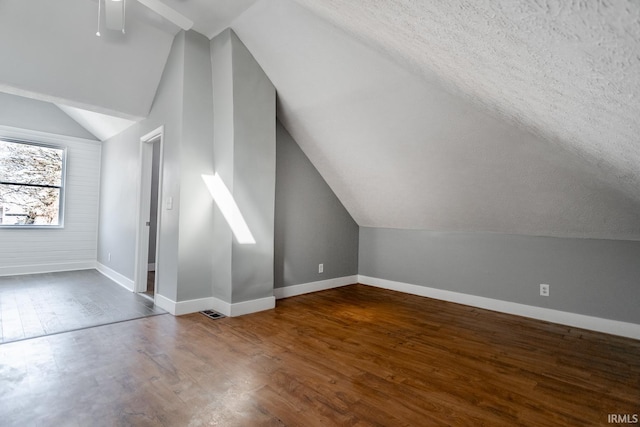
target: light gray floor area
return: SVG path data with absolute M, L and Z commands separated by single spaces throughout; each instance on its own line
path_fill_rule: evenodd
M 166 313 L 165 311 L 154 306 L 153 301 L 128 291 L 95 270 L 76 271 L 0 277 L 0 343 L 8 342 L 80 329 Z

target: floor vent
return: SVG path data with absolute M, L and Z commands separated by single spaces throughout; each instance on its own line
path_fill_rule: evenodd
M 205 311 L 201 311 L 200 313 L 212 319 L 219 319 L 225 317 L 224 315 L 213 310 L 203 310 Z

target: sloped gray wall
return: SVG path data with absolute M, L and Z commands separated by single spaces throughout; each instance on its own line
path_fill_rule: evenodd
M 276 185 L 275 228 L 275 288 L 353 275 L 358 273 L 358 226 L 339 200 L 285 128 L 278 122 L 276 128 Z M 324 273 L 318 273 L 319 263 L 324 263 Z
M 276 106 L 276 92 L 272 83 L 241 40 L 231 30 L 232 57 L 233 67 L 234 161 L 233 195 L 256 241 L 255 245 L 240 245 L 235 238 L 232 242 L 233 276 L 232 303 L 273 296 L 274 283 L 273 265 L 274 259 L 274 217 L 276 166 L 276 145 L 275 128 Z

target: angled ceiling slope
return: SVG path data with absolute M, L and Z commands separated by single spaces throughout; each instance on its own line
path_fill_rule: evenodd
M 74 137 L 86 139 L 95 139 L 94 135 L 81 126 L 74 120 L 54 105 L 50 103 L 4 93 L 0 92 L 0 128 L 6 127 L 23 130 L 27 130 Z
M 306 8 L 291 0 L 259 1 L 231 24 L 277 87 L 280 118 L 360 226 L 462 231 L 479 231 L 558 236 L 640 239 L 640 147 L 636 142 L 640 129 L 631 112 L 640 117 L 637 63 L 630 40 L 638 27 L 627 19 L 635 12 L 624 11 L 615 19 L 594 10 L 591 2 L 581 2 L 585 10 L 556 10 L 550 1 L 547 11 L 526 10 L 528 2 L 510 2 L 502 7 L 494 2 L 421 2 L 379 1 L 374 9 L 359 2 L 299 0 Z M 609 29 L 622 38 L 613 48 Z M 570 13 L 578 13 L 578 21 L 587 20 L 583 29 Z
M 537 134 L 562 144 L 568 149 L 587 158 L 610 175 L 629 192 L 640 198 L 640 145 L 638 141 L 640 130 L 640 2 L 628 0 L 605 1 L 523 0 L 501 0 L 429 2 L 398 0 L 381 0 L 373 7 L 347 0 L 295 0 L 373 48 L 389 56 L 428 79 L 437 79 L 448 89 Z
M 126 34 L 116 31 L 108 31 L 103 28 L 101 37 L 96 37 L 98 2 L 90 0 L 31 0 L 2 2 L 0 9 L 0 50 L 3 62 L 6 66 L 0 67 L 0 91 L 29 97 L 135 120 L 145 117 L 149 112 L 173 39 L 179 28 L 169 23 L 137 2 L 127 2 L 127 21 Z
M 124 131 L 137 122 L 130 120 L 94 112 L 64 105 L 56 104 L 56 106 L 100 141 L 104 141 Z

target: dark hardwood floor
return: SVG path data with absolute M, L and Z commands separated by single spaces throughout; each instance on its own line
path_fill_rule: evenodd
M 0 343 L 8 342 L 74 330 L 147 316 L 167 313 L 154 306 L 152 301 L 128 291 L 95 270 L 76 271 L 0 277 Z
M 278 301 L 277 309 L 242 317 L 211 320 L 198 313 L 182 317 L 158 316 L 41 338 L 0 345 L 0 424 L 11 426 L 99 426 L 104 425 L 229 426 L 280 425 L 297 426 L 368 425 L 439 426 L 564 426 L 608 425 L 608 414 L 637 414 L 640 410 L 640 341 L 591 332 L 360 285 L 355 285 Z

